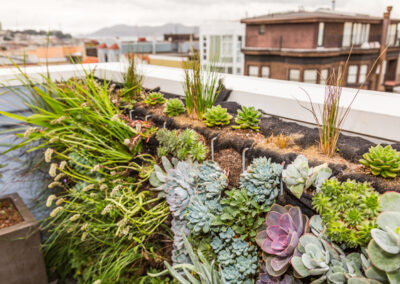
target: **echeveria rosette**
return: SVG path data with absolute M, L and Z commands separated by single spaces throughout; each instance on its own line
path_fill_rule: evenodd
M 284 274 L 287 270 L 301 236 L 308 231 L 308 216 L 303 215 L 299 207 L 294 207 L 290 205 L 282 206 L 274 204 L 271 209 L 266 218 L 266 229 L 258 233 L 256 240 L 257 243 L 263 251 L 267 254 L 265 260 L 267 272 L 272 276 L 279 276 Z
M 381 196 L 380 201 L 381 207 L 383 211 L 377 218 L 377 223 L 380 229 L 372 229 L 371 232 L 372 239 L 368 246 L 368 253 L 369 259 L 374 267 L 385 272 L 390 283 L 400 283 L 400 193 L 396 192 L 387 192 Z
M 375 147 L 371 147 L 368 153 L 364 154 L 362 159 L 358 162 L 369 168 L 372 174 L 377 176 L 379 175 L 385 178 L 394 178 L 400 174 L 400 152 L 394 150 L 390 144 L 383 148 L 380 144 Z
M 287 273 L 283 275 L 278 277 L 273 277 L 267 273 L 265 264 L 263 264 L 261 270 L 258 280 L 257 279 L 256 284 L 287 284 L 302 283 L 296 279 L 294 279 L 292 275 L 290 275 Z
M 258 132 L 259 130 L 259 126 L 258 126 L 260 119 L 259 119 L 262 115 L 260 111 L 257 110 L 253 107 L 248 107 L 242 106 L 242 108 L 237 110 L 237 115 L 235 119 L 235 123 L 239 125 L 232 126 L 233 129 L 251 129 Z

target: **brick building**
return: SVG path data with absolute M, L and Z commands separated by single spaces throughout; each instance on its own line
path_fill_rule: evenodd
M 382 18 L 356 14 L 347 14 L 325 10 L 319 10 L 312 12 L 302 11 L 272 14 L 241 20 L 246 26 L 245 46 L 242 50 L 245 56 L 245 75 L 314 83 L 323 83 L 334 67 L 335 73 L 340 67 L 345 73 L 345 86 L 358 87 L 366 78 L 369 71 L 380 54 L 383 54 L 365 86 L 370 89 L 382 89 L 380 82 L 387 86 L 396 85 L 400 78 L 396 78 L 400 51 L 398 31 L 400 20 L 390 19 L 390 6 Z M 348 66 L 343 70 L 347 58 L 352 45 L 353 48 Z

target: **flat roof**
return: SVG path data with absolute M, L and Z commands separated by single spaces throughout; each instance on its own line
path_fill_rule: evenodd
M 272 24 L 279 23 L 302 22 L 332 21 L 333 22 L 356 21 L 362 22 L 377 23 L 381 22 L 383 19 L 383 17 L 379 17 L 371 16 L 366 14 L 350 13 L 328 10 L 304 11 L 291 11 L 278 13 L 274 13 L 248 18 L 242 19 L 241 22 L 247 24 L 255 24 L 268 23 Z M 391 21 L 400 22 L 400 19 L 391 19 Z

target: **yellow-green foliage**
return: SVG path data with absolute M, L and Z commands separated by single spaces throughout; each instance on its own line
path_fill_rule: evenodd
M 395 150 L 389 145 L 383 148 L 380 144 L 375 147 L 371 147 L 368 153 L 364 154 L 362 159 L 359 162 L 370 169 L 371 173 L 374 175 L 380 175 L 385 178 L 394 178 L 399 175 L 400 169 L 400 153 Z
M 233 116 L 228 113 L 226 108 L 222 108 L 219 104 L 218 106 L 214 106 L 211 108 L 207 109 L 206 113 L 204 115 L 204 121 L 208 127 L 220 126 L 229 125 L 232 118 L 232 117 Z

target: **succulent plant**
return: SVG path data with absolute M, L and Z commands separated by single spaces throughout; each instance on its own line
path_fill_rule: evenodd
M 240 255 L 236 260 L 236 267 L 240 274 L 241 273 L 243 279 L 249 279 L 251 276 L 256 274 L 258 270 L 258 260 L 257 255 Z
M 219 233 L 219 235 L 220 239 L 224 241 L 226 243 L 228 243 L 232 241 L 235 235 L 235 233 L 232 228 L 227 228 L 226 230 Z
M 187 214 L 185 217 L 188 223 L 187 224 L 188 227 L 194 235 L 198 235 L 201 233 L 209 233 L 211 225 L 212 217 L 209 212 L 208 208 L 198 196 L 195 196 L 190 205 L 187 209 Z
M 263 264 L 261 270 L 259 277 L 259 278 L 256 282 L 256 284 L 289 284 L 302 283 L 296 279 L 293 278 L 293 276 L 287 273 L 281 276 L 277 277 L 275 277 L 271 276 L 267 273 L 265 264 Z
M 359 162 L 370 169 L 370 170 L 373 175 L 380 175 L 385 178 L 395 178 L 400 172 L 400 152 L 393 149 L 391 145 L 387 145 L 384 149 L 380 144 L 375 147 L 371 147 L 368 153 L 364 154 L 362 159 Z
M 280 181 L 280 177 L 284 166 L 274 163 L 272 163 L 271 160 L 264 157 L 254 159 L 252 163 L 245 172 L 241 174 L 240 181 L 240 188 L 247 190 L 248 195 L 258 203 L 262 203 L 266 205 L 272 205 L 274 202 L 279 192 Z
M 222 108 L 219 104 L 218 106 L 214 106 L 210 108 L 205 112 L 203 120 L 208 127 L 220 126 L 229 125 L 232 118 L 232 117 L 233 116 L 228 113 L 226 108 Z
M 219 200 L 222 192 L 227 186 L 227 177 L 217 163 L 210 161 L 205 161 L 199 168 L 199 172 L 196 178 L 196 183 L 198 184 L 197 189 L 197 194 L 204 199 L 210 200 L 214 199 L 215 200 Z
M 331 241 L 339 243 L 344 243 L 349 247 L 353 248 L 367 244 L 371 238 L 369 233 L 372 228 L 376 227 L 376 217 L 380 211 L 379 198 L 379 194 L 367 183 L 359 183 L 355 181 L 348 180 L 342 183 L 335 179 L 325 180 L 320 192 L 314 195 L 313 202 L 313 206 L 320 215 L 326 228 L 326 232 L 327 236 Z
M 236 255 L 228 249 L 222 249 L 218 254 L 217 259 L 218 263 L 222 266 L 228 266 L 235 263 L 235 259 Z
M 214 260 L 210 263 L 202 253 L 200 249 L 197 252 L 197 254 L 194 253 L 192 246 L 187 239 L 184 234 L 180 234 L 183 236 L 184 247 L 187 252 L 190 259 L 190 263 L 181 264 L 177 266 L 171 266 L 166 260 L 164 263 L 167 269 L 159 273 L 155 274 L 147 273 L 152 277 L 158 277 L 164 275 L 168 272 L 180 283 L 185 284 L 196 284 L 200 283 L 205 284 L 223 284 L 227 283 L 223 279 L 223 272 L 219 271 L 215 266 Z
M 385 272 L 390 283 L 400 283 L 400 193 L 396 192 L 387 192 L 380 197 L 380 202 L 383 212 L 377 217 L 377 223 L 380 229 L 372 229 L 371 231 L 372 239 L 368 246 L 368 253 L 369 259 L 374 267 Z
M 259 125 L 258 127 L 259 121 L 259 117 L 263 114 L 257 110 L 253 107 L 248 107 L 242 106 L 242 108 L 237 110 L 237 115 L 235 119 L 235 123 L 239 125 L 232 126 L 232 128 L 237 129 L 251 129 L 257 131 L 259 131 Z
M 148 94 L 144 100 L 144 103 L 148 105 L 164 104 L 166 101 L 162 93 L 157 92 L 153 92 L 149 94 Z
M 211 243 L 210 244 L 210 245 L 215 253 L 217 253 L 223 249 L 224 247 L 224 243 L 218 236 L 214 236 L 214 237 Z
M 299 239 L 299 243 L 296 249 L 295 254 L 291 261 L 292 266 L 297 274 L 302 278 L 310 276 L 325 275 L 329 270 L 329 265 L 332 259 L 339 259 L 339 255 L 337 251 L 326 241 L 318 238 L 312 234 L 306 233 Z
M 274 204 L 271 209 L 266 218 L 266 229 L 257 234 L 256 241 L 259 246 L 267 255 L 265 262 L 268 274 L 272 276 L 281 276 L 287 271 L 294 252 L 298 244 L 300 238 L 304 233 L 308 231 L 308 218 L 304 215 L 302 213 L 299 207 L 294 207 L 290 205 L 282 206 Z
M 170 117 L 177 116 L 185 112 L 185 107 L 183 103 L 180 99 L 176 98 L 172 98 L 174 99 L 169 99 L 166 104 L 164 109 L 164 113 L 168 115 Z
M 229 284 L 240 283 L 241 275 L 237 268 L 236 269 L 235 265 L 229 265 L 222 268 L 222 274 L 224 281 L 224 283 Z
M 323 182 L 331 176 L 332 171 L 326 163 L 313 168 L 309 167 L 307 158 L 300 154 L 282 173 L 282 179 L 285 183 L 289 190 L 299 199 L 304 191 L 313 185 L 316 189 L 318 193 Z
M 206 147 L 199 139 L 198 134 L 194 130 L 190 129 L 186 129 L 182 131 L 164 129 L 164 128 L 157 131 L 156 137 L 160 145 L 157 149 L 157 153 L 159 157 L 170 155 L 174 156 L 180 160 L 185 160 L 190 157 L 193 160 L 201 162 L 205 159 L 208 151 Z

